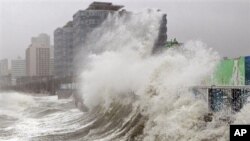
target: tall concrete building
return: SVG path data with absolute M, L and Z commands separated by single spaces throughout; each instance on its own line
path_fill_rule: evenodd
M 118 5 L 114 5 L 108 2 L 92 2 L 86 10 L 80 10 L 73 15 L 73 21 L 68 22 L 64 27 L 58 28 L 54 31 L 54 54 L 55 58 L 54 65 L 54 70 L 56 78 L 64 78 L 69 76 L 73 76 L 77 75 L 77 66 L 80 61 L 81 57 L 78 58 L 77 55 L 85 46 L 84 45 L 86 42 L 88 34 L 103 23 L 103 21 L 107 18 L 109 14 L 119 11 L 124 6 Z M 167 28 L 166 26 L 167 22 L 166 15 L 163 15 L 158 36 L 154 46 L 153 53 L 161 50 L 163 46 L 165 46 L 167 38 Z M 125 13 L 130 13 L 122 9 L 121 14 Z
M 8 65 L 8 59 L 4 59 L 0 60 L 0 88 L 3 86 L 7 86 L 11 85 L 11 76 L 9 72 Z
M 7 76 L 9 74 L 8 71 L 8 59 L 3 59 L 1 60 L 0 61 L 0 76 Z
M 50 76 L 54 76 L 54 59 L 55 61 L 54 56 L 54 46 L 51 46 L 50 49 L 50 63 L 49 70 Z
M 50 76 L 54 76 L 54 58 L 50 58 L 50 62 L 49 71 Z
M 11 73 L 13 78 L 16 78 L 26 76 L 26 61 L 25 59 L 21 59 L 20 57 L 14 60 L 11 60 Z
M 167 23 L 167 16 L 165 13 L 162 17 L 162 18 L 159 31 L 157 39 L 155 42 L 153 50 L 153 53 L 161 52 L 164 47 L 165 49 L 165 47 L 167 43 L 167 25 L 166 27 Z
M 11 60 L 11 70 L 12 80 L 12 84 L 15 85 L 16 83 L 16 79 L 26 76 L 26 60 L 22 59 L 19 57 L 17 59 L 13 60 Z
M 92 2 L 86 10 L 80 10 L 76 13 L 73 16 L 73 41 L 74 51 L 73 51 L 75 54 L 82 48 L 87 36 L 93 29 L 97 27 L 107 18 L 108 14 L 112 13 L 121 9 L 124 6 L 118 5 L 113 5 L 112 3 L 106 2 Z
M 101 2 L 94 2 L 85 10 L 80 10 L 76 13 L 73 16 L 73 21 L 68 22 L 65 26 L 61 28 L 57 28 L 54 33 L 54 49 L 55 63 L 54 61 L 55 70 L 54 68 L 56 78 L 63 78 L 70 76 L 74 76 L 76 73 L 76 69 L 75 65 L 77 64 L 75 58 L 78 52 L 83 48 L 84 48 L 83 44 L 85 43 L 87 35 L 95 28 L 97 27 L 105 20 L 109 13 L 112 13 L 122 8 L 124 6 L 116 5 L 111 4 L 113 3 Z
M 73 59 L 74 57 L 72 53 L 73 53 L 73 25 L 72 21 L 69 21 L 66 25 L 61 28 L 57 28 L 54 33 L 54 73 L 56 78 L 64 78 L 73 74 Z
M 43 33 L 42 33 L 37 36 L 39 37 L 32 37 L 31 39 L 32 45 L 34 45 L 38 47 L 43 47 L 50 48 L 50 38 L 47 34 Z
M 31 41 L 31 45 L 26 49 L 26 70 L 27 76 L 49 76 L 50 74 L 49 70 L 50 66 L 50 37 L 46 34 L 42 33 L 44 34 L 41 34 L 37 37 L 32 37 Z

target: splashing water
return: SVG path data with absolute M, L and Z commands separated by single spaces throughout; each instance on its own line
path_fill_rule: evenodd
M 167 49 L 158 54 L 152 55 L 153 46 L 158 34 L 162 14 L 152 10 L 145 12 L 122 16 L 112 15 L 98 28 L 89 35 L 89 40 L 85 43 L 84 48 L 80 55 L 83 57 L 81 76 L 81 93 L 84 103 L 90 111 L 83 113 L 74 108 L 74 104 L 72 100 L 59 101 L 54 97 L 33 97 L 16 93 L 10 93 L 0 94 L 0 140 L 21 140 L 25 141 L 29 140 L 36 141 L 40 140 L 49 141 L 53 140 L 72 141 L 119 141 L 123 140 L 154 141 L 200 141 L 229 140 L 229 124 L 218 119 L 223 113 L 215 113 L 212 122 L 205 122 L 203 118 L 208 110 L 205 100 L 197 98 L 190 89 L 194 86 L 204 84 L 213 72 L 218 62 L 219 58 L 218 54 L 199 41 L 191 41 L 185 44 L 181 47 Z M 249 104 L 246 104 L 241 111 L 233 116 L 233 123 L 239 124 L 241 123 L 246 124 L 250 123 L 249 112 Z M 4 110 L 8 112 L 3 113 Z
M 87 57 L 81 77 L 82 82 L 81 91 L 84 103 L 91 110 L 98 106 L 104 107 L 108 111 L 115 108 L 113 103 L 120 103 L 123 105 L 128 103 L 132 104 L 134 109 L 138 109 L 142 116 L 146 117 L 143 126 L 143 133 L 136 139 L 149 141 L 158 140 L 169 140 L 173 141 L 178 140 L 228 140 L 228 123 L 223 123 L 215 118 L 213 122 L 207 123 L 203 120 L 203 116 L 208 112 L 207 103 L 201 99 L 197 99 L 189 89 L 193 86 L 203 84 L 212 74 L 218 62 L 219 58 L 218 54 L 201 42 L 197 41 L 191 41 L 178 48 L 174 48 L 168 49 L 157 55 L 152 55 L 151 53 L 156 36 L 158 32 L 161 14 L 153 11 L 149 13 L 144 13 L 136 14 L 128 18 L 110 18 L 99 28 L 90 35 L 85 50 Z M 98 40 L 90 40 L 98 37 Z
M 2 114 L 13 115 L 13 114 L 16 115 L 23 110 L 27 108 L 32 105 L 35 105 L 35 103 L 32 97 L 27 95 L 21 94 L 16 92 L 6 93 L 2 92 L 0 95 L 0 105 Z

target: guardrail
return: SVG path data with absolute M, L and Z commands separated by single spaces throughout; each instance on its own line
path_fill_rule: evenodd
M 245 103 L 247 102 L 247 99 L 250 95 L 250 86 L 246 85 L 236 86 L 216 86 L 214 85 L 210 86 L 206 86 L 202 85 L 204 86 L 195 86 L 192 88 L 195 93 L 195 95 L 199 96 L 199 95 L 203 97 L 208 103 L 208 107 L 211 112 L 215 112 L 219 111 L 223 109 L 229 110 L 234 113 L 240 111 Z

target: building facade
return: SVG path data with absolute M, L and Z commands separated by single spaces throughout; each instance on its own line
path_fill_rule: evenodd
M 94 2 L 85 10 L 81 10 L 74 14 L 73 17 L 73 21 L 68 22 L 65 26 L 61 28 L 57 28 L 54 32 L 54 56 L 55 60 L 54 63 L 54 67 L 55 77 L 58 78 L 64 78 L 74 76 L 76 73 L 76 67 L 77 61 L 76 57 L 80 50 L 81 51 L 83 47 L 84 49 L 84 44 L 87 38 L 87 36 L 91 31 L 97 27 L 107 18 L 108 14 L 117 11 L 124 6 L 114 5 L 112 3 L 100 2 Z
M 31 45 L 26 49 L 26 72 L 27 76 L 49 76 L 50 74 L 49 70 L 50 68 L 50 39 L 48 35 L 46 34 L 41 34 L 37 37 L 32 37 L 31 41 Z
M 12 80 L 12 84 L 15 85 L 16 83 L 16 79 L 18 79 L 18 78 L 26 76 L 26 60 L 19 58 L 15 59 L 17 60 L 11 60 L 11 70 Z
M 92 2 L 86 10 L 81 10 L 74 14 L 73 17 L 73 55 L 77 57 L 77 53 L 84 48 L 84 43 L 85 43 L 87 39 L 87 35 L 97 27 L 102 24 L 102 23 L 107 17 L 110 13 L 113 13 L 121 9 L 124 6 L 118 5 L 113 5 L 112 3 L 106 2 Z
M 50 58 L 50 62 L 49 71 L 50 76 L 54 76 L 54 58 Z
M 65 25 L 65 26 L 61 28 L 57 28 L 54 33 L 54 73 L 56 78 L 63 78 L 69 76 L 71 76 L 73 72 L 72 63 L 73 65 L 73 25 L 72 20 Z
M 167 43 L 167 37 L 168 39 L 167 32 L 167 16 L 165 13 L 162 17 L 161 24 L 160 22 L 160 27 L 157 40 L 156 39 L 155 44 L 153 50 L 152 54 L 153 53 L 161 52 L 163 50 Z
M 54 63 L 54 70 L 56 78 L 65 78 L 69 76 L 77 76 L 77 67 L 81 61 L 82 63 L 81 57 L 78 56 L 79 52 L 85 48 L 85 42 L 86 44 L 88 34 L 103 23 L 103 21 L 107 18 L 109 14 L 119 11 L 119 13 L 123 14 L 129 13 L 124 10 L 118 11 L 124 6 L 118 5 L 114 5 L 108 2 L 92 2 L 86 10 L 80 10 L 73 15 L 73 21 L 68 22 L 64 27 L 58 28 L 54 31 L 54 54 L 55 58 Z M 167 21 L 166 14 L 162 15 L 162 19 L 159 31 L 158 37 L 156 41 L 154 46 L 153 53 L 161 50 L 165 46 L 167 39 L 167 25 L 166 27 Z
M 4 59 L 0 60 L 0 76 L 7 76 L 8 74 L 8 59 Z
M 54 56 L 54 46 L 51 46 L 50 49 L 50 63 L 49 70 L 50 76 L 54 76 L 54 59 L 55 61 Z
M 8 65 L 8 59 L 4 59 L 0 60 L 0 88 L 4 86 L 8 86 L 11 85 L 11 76 L 9 72 Z

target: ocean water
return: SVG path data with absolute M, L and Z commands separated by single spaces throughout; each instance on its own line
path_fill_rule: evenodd
M 80 79 L 79 94 L 83 103 L 89 111 L 83 112 L 75 108 L 74 99 L 58 100 L 56 96 L 32 96 L 15 92 L 3 93 L 0 94 L 0 140 L 35 141 L 137 141 L 223 141 L 229 141 L 229 123 L 219 119 L 225 115 L 225 111 L 214 113 L 212 122 L 205 122 L 204 117 L 208 112 L 207 102 L 203 99 L 195 96 L 191 89 L 194 86 L 206 84 L 208 79 L 214 71 L 219 59 L 219 55 L 205 44 L 199 41 L 190 41 L 179 47 L 175 48 L 165 49 L 160 53 L 152 54 L 153 47 L 158 34 L 162 13 L 152 10 L 141 12 L 132 15 L 120 17 L 116 15 L 111 16 L 98 28 L 91 33 L 88 37 L 88 41 L 84 44 L 84 48 L 79 54 L 79 65 Z M 233 123 L 242 123 L 246 124 L 250 123 L 249 104 L 246 104 L 240 112 L 233 115 L 229 115 Z

